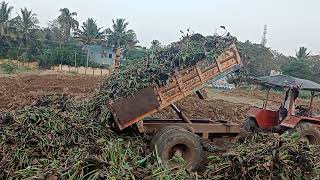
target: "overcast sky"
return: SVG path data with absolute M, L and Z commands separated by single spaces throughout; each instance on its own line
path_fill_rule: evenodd
M 294 55 L 299 46 L 305 46 L 314 53 L 320 53 L 320 0 L 214 0 L 112 0 L 5 0 L 15 7 L 13 16 L 15 15 L 19 8 L 26 7 L 33 10 L 37 14 L 42 26 L 47 24 L 47 23 L 57 17 L 59 9 L 66 7 L 73 11 L 78 12 L 78 19 L 81 23 L 89 17 L 96 19 L 99 25 L 105 28 L 111 26 L 113 18 L 125 18 L 130 22 L 130 26 L 136 33 L 141 46 L 148 46 L 153 39 L 158 39 L 163 45 L 178 40 L 180 36 L 179 30 L 185 30 L 189 28 L 196 32 L 207 35 L 214 33 L 216 28 L 223 24 L 226 28 L 241 41 L 249 40 L 260 44 L 263 31 L 264 24 L 268 24 L 268 42 L 267 46 L 289 55 Z

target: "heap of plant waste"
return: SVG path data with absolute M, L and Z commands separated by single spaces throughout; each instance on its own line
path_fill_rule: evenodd
M 49 95 L 42 98 L 32 105 L 16 112 L 6 113 L 0 113 L 0 179 L 83 179 L 142 179 L 143 177 L 158 178 L 165 178 L 169 179 L 186 176 L 186 171 L 182 169 L 174 172 L 161 163 L 148 149 L 147 144 L 142 136 L 137 137 L 132 134 L 123 133 L 121 136 L 116 134 L 106 126 L 105 122 L 100 122 L 90 118 L 84 108 L 84 104 L 74 102 L 63 95 Z
M 304 143 L 298 141 L 298 134 L 294 134 L 290 136 L 286 133 L 281 136 L 277 134 L 256 134 L 247 138 L 241 143 L 221 156 L 212 156 L 208 158 L 212 161 L 211 162 L 203 176 L 209 179 L 314 179 L 312 178 L 318 179 L 320 174 L 320 159 L 319 146 L 309 146 Z
M 226 36 L 222 37 L 218 36 L 209 36 L 205 37 L 200 34 L 195 34 L 193 35 L 184 37 L 181 41 L 173 43 L 168 47 L 150 54 L 146 59 L 131 63 L 123 69 L 111 75 L 104 80 L 101 88 L 101 92 L 108 95 L 113 100 L 130 95 L 140 89 L 152 84 L 165 85 L 167 82 L 168 78 L 178 70 L 186 68 L 194 65 L 200 61 L 214 62 L 218 56 L 222 54 L 229 46 L 237 40 L 231 36 Z
M 181 41 L 173 43 L 168 47 L 152 53 L 142 60 L 133 61 L 119 71 L 104 79 L 100 89 L 88 103 L 88 107 L 95 118 L 104 119 L 108 118 L 110 114 L 108 110 L 105 107 L 105 103 L 114 100 L 129 96 L 141 89 L 151 85 L 167 85 L 169 77 L 178 70 L 190 67 L 201 61 L 209 64 L 215 62 L 216 58 L 220 55 L 237 40 L 231 36 L 226 36 L 222 37 L 218 36 L 209 36 L 205 37 L 200 34 L 195 34 L 193 35 L 184 37 Z

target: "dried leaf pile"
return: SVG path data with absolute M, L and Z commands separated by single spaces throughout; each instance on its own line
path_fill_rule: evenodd
M 205 178 L 214 179 L 308 179 L 319 178 L 320 172 L 320 159 L 319 146 L 309 146 L 301 142 L 298 142 L 296 134 L 291 135 L 285 134 L 281 136 L 274 134 L 256 134 L 247 138 L 237 146 L 221 156 L 220 157 L 214 156 L 208 158 L 212 160 L 204 175 Z

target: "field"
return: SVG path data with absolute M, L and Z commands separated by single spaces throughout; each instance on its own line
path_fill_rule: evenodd
M 0 110 L 16 110 L 31 104 L 42 96 L 47 94 L 58 93 L 69 95 L 77 100 L 82 99 L 94 92 L 98 85 L 101 81 L 101 78 L 92 76 L 81 76 L 61 74 L 53 72 L 44 72 L 39 74 L 28 74 L 5 76 L 0 76 Z

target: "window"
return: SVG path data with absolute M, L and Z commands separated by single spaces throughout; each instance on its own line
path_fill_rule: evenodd
M 112 58 L 112 54 L 109 54 L 109 58 Z

